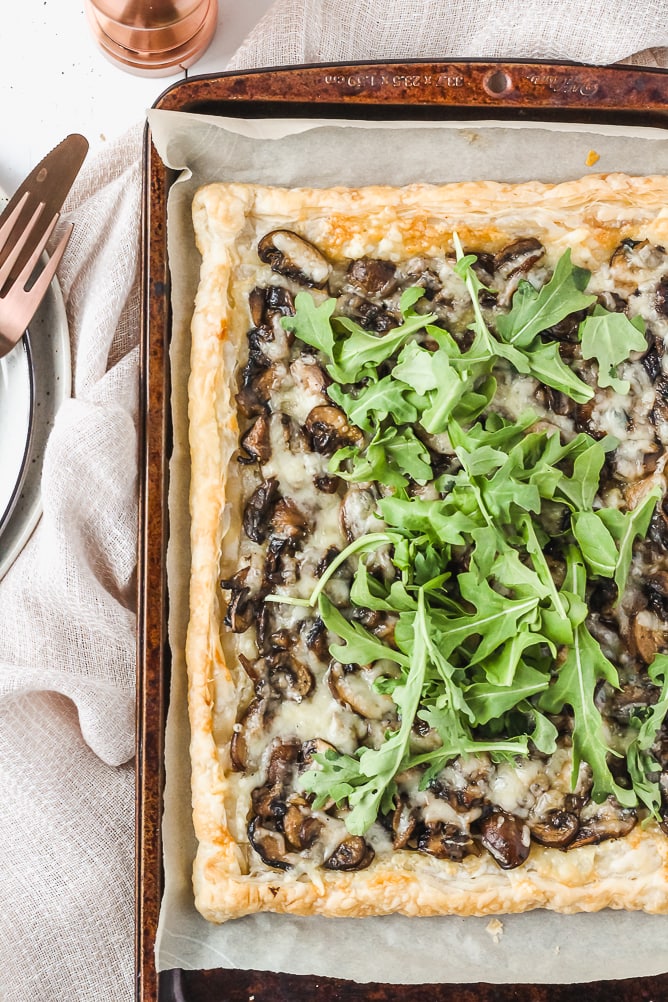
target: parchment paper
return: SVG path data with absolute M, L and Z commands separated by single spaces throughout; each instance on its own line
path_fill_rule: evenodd
M 170 599 L 169 638 L 174 662 L 166 739 L 166 785 L 163 829 L 165 884 L 156 948 L 157 969 L 251 969 L 404 984 L 433 982 L 556 983 L 655 975 L 668 970 L 668 917 L 612 911 L 590 915 L 561 916 L 545 911 L 501 917 L 500 925 L 483 918 L 406 918 L 397 916 L 362 919 L 304 918 L 265 914 L 214 925 L 203 920 L 194 909 L 190 874 L 195 845 L 191 819 L 185 670 L 183 652 L 188 603 L 188 457 L 186 407 L 190 315 L 198 278 L 199 262 L 190 220 L 190 204 L 195 188 L 214 179 L 313 186 L 475 179 L 558 181 L 594 172 L 668 173 L 668 137 L 660 130 L 604 127 L 493 123 L 384 123 L 235 120 L 151 110 L 149 120 L 155 145 L 167 165 L 184 171 L 168 197 L 168 236 L 174 316 L 171 358 L 174 449 L 170 467 L 168 576 Z M 594 168 L 585 166 L 590 149 L 600 156 Z

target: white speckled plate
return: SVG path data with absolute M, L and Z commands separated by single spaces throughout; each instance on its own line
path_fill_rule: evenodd
M 30 326 L 29 331 L 10 354 L 0 361 L 0 503 L 0 578 L 5 574 L 28 540 L 41 516 L 41 478 L 45 446 L 58 409 L 71 392 L 71 368 L 69 334 L 63 297 L 55 279 Z M 5 201 L 0 193 L 0 209 Z M 16 457 L 23 446 L 21 458 Z M 26 404 L 30 413 L 26 419 Z
M 10 517 L 20 493 L 28 464 L 34 413 L 34 390 L 29 335 L 25 335 L 11 352 L 0 359 L 0 535 Z

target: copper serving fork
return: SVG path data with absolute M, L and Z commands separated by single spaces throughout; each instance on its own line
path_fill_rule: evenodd
M 57 223 L 63 203 L 76 177 L 88 150 L 88 142 L 82 135 L 71 134 L 41 160 L 20 186 L 0 215 L 0 357 L 8 353 L 22 336 L 48 289 L 72 232 L 72 224 L 67 226 L 48 259 L 41 259 L 48 241 Z
M 25 226 L 19 225 L 19 220 L 30 194 L 26 192 L 0 228 L 0 256 L 5 258 L 0 270 L 0 357 L 8 353 L 22 336 L 44 297 L 57 269 L 74 226 L 69 224 L 47 261 L 31 283 L 39 261 L 59 217 L 59 213 L 54 214 L 47 222 L 46 229 L 39 225 L 45 209 L 45 203 L 39 202 Z M 21 256 L 28 254 L 28 259 L 16 276 L 12 276 L 12 269 Z

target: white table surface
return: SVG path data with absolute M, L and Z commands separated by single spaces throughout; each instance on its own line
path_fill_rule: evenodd
M 22 0 L 11 5 L 11 14 L 3 19 L 2 54 L 0 65 L 0 188 L 11 194 L 35 164 L 68 133 L 81 132 L 90 142 L 90 155 L 104 148 L 105 142 L 122 134 L 136 122 L 143 120 L 146 111 L 169 85 L 183 77 L 183 73 L 165 77 L 141 77 L 128 73 L 103 55 L 91 33 L 81 0 Z M 272 0 L 219 0 L 218 28 L 210 47 L 189 70 L 190 74 L 221 72 L 250 31 L 272 4 Z

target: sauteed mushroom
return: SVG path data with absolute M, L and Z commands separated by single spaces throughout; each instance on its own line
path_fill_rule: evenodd
M 542 818 L 530 825 L 531 837 L 537 842 L 548 847 L 565 848 L 575 837 L 579 827 L 579 819 L 577 815 L 562 809 L 553 809 Z
M 526 238 L 520 238 L 505 247 L 493 256 L 493 270 L 503 278 L 507 279 L 518 273 L 526 274 L 544 255 L 545 249 L 539 240 L 530 237 Z
M 248 768 L 251 758 L 251 748 L 253 739 L 261 739 L 265 731 L 266 722 L 270 713 L 270 705 L 267 699 L 257 697 L 252 700 L 240 722 L 236 726 L 230 742 L 230 756 L 234 770 L 243 772 Z
M 280 286 L 269 286 L 264 288 L 257 287 L 253 289 L 249 296 L 249 304 L 252 318 L 256 327 L 266 323 L 271 325 L 274 315 L 285 316 L 294 315 L 295 311 L 294 301 L 291 293 L 287 288 Z
M 574 839 L 569 842 L 567 849 L 574 849 L 585 845 L 596 844 L 609 839 L 623 837 L 633 829 L 637 822 L 637 816 L 633 810 L 623 809 L 613 811 L 602 806 L 601 811 L 582 823 Z
M 373 848 L 360 836 L 351 835 L 344 839 L 329 857 L 325 860 L 324 865 L 327 869 L 346 871 L 363 869 L 370 865 L 375 855 Z
M 270 232 L 261 239 L 258 245 L 258 255 L 263 262 L 269 264 L 272 270 L 308 287 L 323 288 L 327 283 L 330 272 L 330 265 L 316 247 L 307 240 L 290 230 L 278 229 Z
M 469 833 L 454 825 L 441 822 L 434 822 L 424 826 L 417 840 L 417 848 L 421 851 L 440 859 L 447 859 L 460 862 L 467 855 L 476 854 L 477 850 L 474 842 Z
M 395 705 L 390 696 L 376 691 L 372 685 L 373 678 L 368 677 L 370 673 L 352 666 L 345 666 L 336 661 L 332 661 L 327 676 L 327 683 L 332 694 L 341 705 L 352 710 L 360 716 L 367 719 L 380 720 L 391 717 L 395 715 Z
M 243 522 L 244 530 L 248 538 L 258 543 L 262 543 L 266 538 L 269 530 L 274 508 L 279 499 L 278 489 L 279 485 L 277 480 L 272 477 L 262 482 L 255 490 L 249 499 L 244 509 Z
M 272 530 L 277 537 L 288 540 L 293 544 L 305 537 L 309 529 L 309 523 L 307 518 L 291 498 L 282 498 L 275 503 L 271 519 Z
M 235 633 L 243 633 L 251 626 L 254 619 L 256 608 L 256 598 L 251 597 L 251 589 L 245 584 L 249 571 L 249 566 L 240 570 L 231 579 L 221 580 L 220 584 L 222 589 L 231 591 L 223 623 Z
M 346 445 L 355 444 L 361 444 L 363 437 L 360 431 L 349 423 L 345 414 L 341 409 L 332 404 L 323 404 L 315 407 L 309 412 L 304 425 L 304 430 L 311 447 L 314 451 L 324 455 L 331 455 L 338 449 Z
M 368 295 L 389 295 L 396 286 L 396 266 L 391 262 L 386 260 L 364 257 L 350 262 L 346 275 L 348 281 Z
M 283 833 L 274 829 L 263 826 L 259 816 L 254 816 L 248 826 L 248 836 L 250 844 L 266 865 L 276 868 L 287 870 L 293 866 Z
M 481 819 L 479 823 L 482 843 L 502 869 L 512 869 L 522 864 L 528 857 L 530 850 L 530 834 L 528 826 L 519 818 L 495 806 L 490 813 Z
M 400 797 L 392 816 L 393 848 L 398 849 L 405 848 L 416 831 L 418 822 L 416 810 L 410 805 L 405 797 Z
M 315 685 L 315 680 L 309 668 L 289 651 L 278 650 L 266 655 L 265 661 L 268 672 L 268 677 L 273 689 L 286 698 L 299 703 L 311 692 Z
M 241 448 L 246 455 L 240 454 L 237 460 L 243 464 L 248 464 L 257 462 L 264 463 L 270 459 L 271 454 L 270 424 L 267 414 L 263 412 L 257 418 L 254 423 L 243 435 L 240 442 Z

